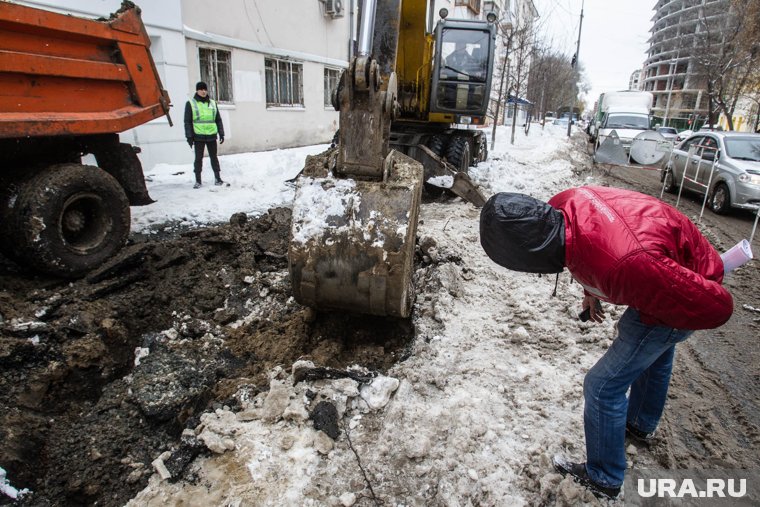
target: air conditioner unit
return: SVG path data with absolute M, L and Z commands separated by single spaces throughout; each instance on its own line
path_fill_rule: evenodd
M 324 0 L 325 6 L 325 14 L 329 16 L 334 19 L 343 17 L 343 0 Z

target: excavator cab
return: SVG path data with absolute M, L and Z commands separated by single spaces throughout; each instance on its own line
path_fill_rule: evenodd
M 481 124 L 486 113 L 490 96 L 495 40 L 495 25 L 491 23 L 474 22 L 461 20 L 441 20 L 436 27 L 436 46 L 430 103 L 431 119 L 437 116 L 445 121 L 460 124 Z

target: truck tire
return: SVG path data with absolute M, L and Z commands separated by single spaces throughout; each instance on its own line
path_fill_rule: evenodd
M 478 147 L 478 152 L 473 165 L 476 165 L 487 160 L 488 156 L 488 142 L 486 136 L 481 135 L 479 139 L 480 140 L 476 139 Z
M 98 266 L 121 249 L 128 237 L 130 228 L 130 209 L 126 195 L 116 179 L 100 168 L 78 164 L 60 164 L 43 170 L 20 184 L 18 194 L 10 202 L 12 206 L 4 213 L 6 240 L 11 242 L 10 255 L 16 261 L 32 268 L 52 275 L 70 278 L 77 277 Z
M 446 152 L 446 158 L 458 171 L 467 173 L 469 168 L 472 164 L 471 146 L 469 141 L 466 137 L 460 136 L 456 136 L 451 142 Z

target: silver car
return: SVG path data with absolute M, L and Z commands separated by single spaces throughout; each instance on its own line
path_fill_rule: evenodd
M 760 134 L 733 132 L 697 132 L 674 148 L 672 156 L 665 163 L 665 168 L 661 177 L 666 191 L 675 192 L 683 180 L 684 189 L 708 195 L 708 205 L 716 213 L 726 213 L 731 207 L 755 210 L 760 206 Z

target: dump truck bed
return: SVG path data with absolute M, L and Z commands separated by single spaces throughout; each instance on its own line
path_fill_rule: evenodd
M 124 2 L 121 9 L 107 21 L 89 20 L 0 1 L 0 116 L 0 138 L 9 138 L 72 135 L 86 135 L 122 132 L 168 113 L 170 100 L 162 85 L 149 51 L 150 41 L 140 17 L 139 9 L 129 2 Z

